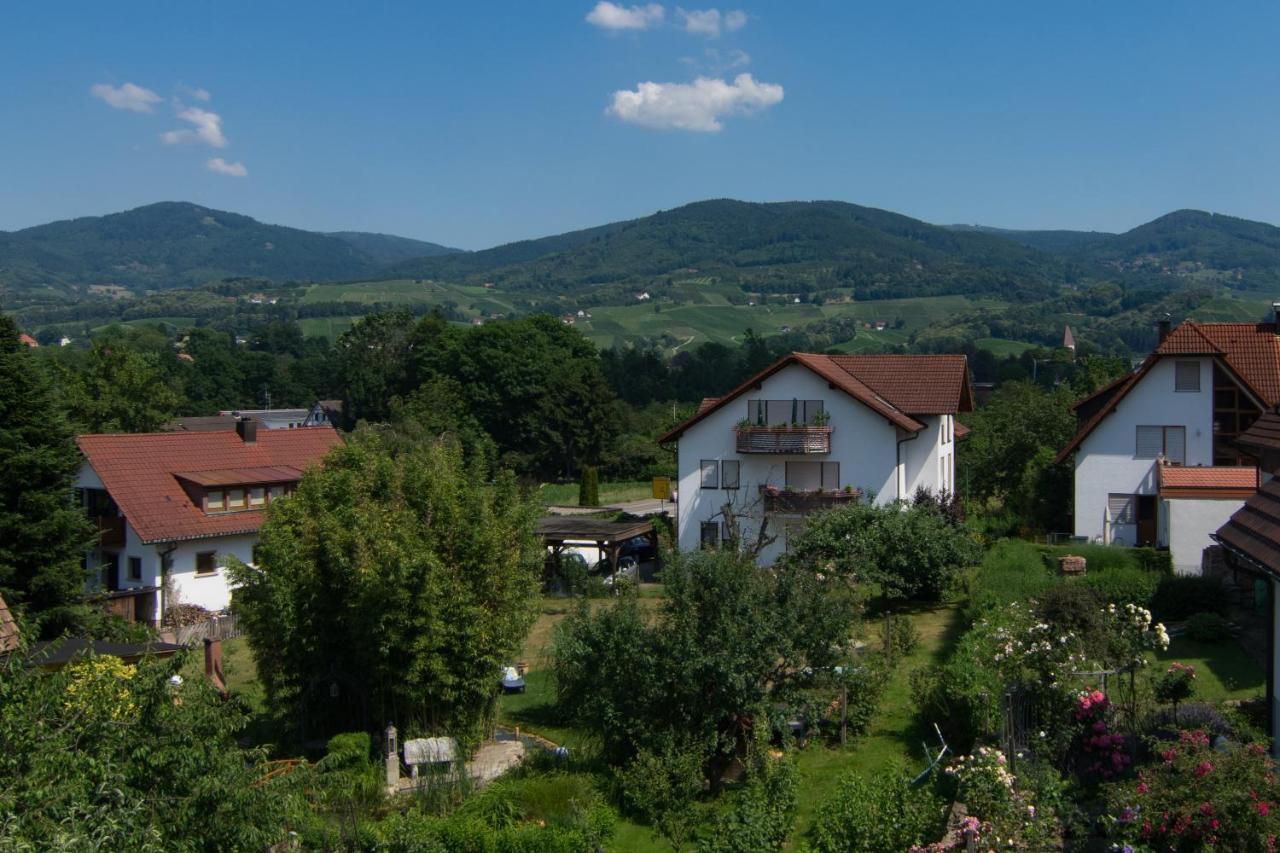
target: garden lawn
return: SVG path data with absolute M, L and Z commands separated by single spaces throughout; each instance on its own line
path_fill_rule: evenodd
M 1231 699 L 1245 699 L 1264 695 L 1266 688 L 1265 673 L 1234 639 L 1215 644 L 1200 643 L 1183 636 L 1172 638 L 1169 649 L 1156 654 L 1157 664 L 1162 670 L 1175 661 L 1193 665 L 1196 671 L 1194 699 L 1199 701 L 1218 702 Z
M 913 776 L 925 767 L 924 742 L 936 751 L 937 736 L 930 727 L 922 728 L 915 719 L 915 705 L 911 690 L 911 673 L 925 666 L 944 661 L 958 637 L 963 624 L 960 610 L 955 604 L 913 610 L 908 613 L 920 634 L 920 643 L 911 655 L 901 661 L 890 677 L 878 712 L 865 736 L 852 740 L 845 748 L 814 745 L 800 752 L 797 761 L 800 776 L 796 825 L 791 836 L 793 844 L 808 831 L 817 807 L 829 797 L 838 779 L 850 770 L 869 775 L 884 772 L 904 772 Z M 870 638 L 879 638 L 879 620 L 868 620 L 864 633 Z

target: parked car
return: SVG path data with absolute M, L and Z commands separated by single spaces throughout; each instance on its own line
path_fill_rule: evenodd
M 604 573 L 603 582 L 607 587 L 613 587 L 620 583 L 639 583 L 639 564 L 633 556 L 624 556 L 619 558 L 617 572 L 610 572 L 610 566 L 606 561 L 596 565 L 603 568 Z
M 631 538 L 623 543 L 620 550 L 621 555 L 632 557 L 638 562 L 644 562 L 656 559 L 657 553 L 654 543 L 650 537 L 642 535 Z
M 525 680 L 516 666 L 507 666 L 504 670 L 501 680 L 501 686 L 504 693 L 521 693 L 525 692 Z

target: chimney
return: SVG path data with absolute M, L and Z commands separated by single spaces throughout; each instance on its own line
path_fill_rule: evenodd
M 1273 301 L 1272 306 L 1272 318 L 1275 328 L 1276 334 L 1280 335 L 1280 301 Z
M 1158 332 L 1158 343 L 1163 343 L 1169 335 L 1171 330 L 1171 321 L 1167 318 L 1162 318 L 1157 322 Z
M 205 637 L 204 642 L 205 664 L 205 674 L 211 684 L 224 699 L 229 695 L 222 669 L 222 654 L 221 639 L 212 639 Z
M 256 443 L 257 423 L 253 418 L 245 416 L 238 419 L 236 423 L 236 432 L 245 444 L 252 444 Z

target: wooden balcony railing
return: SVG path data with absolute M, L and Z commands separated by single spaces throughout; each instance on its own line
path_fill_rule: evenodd
M 830 453 L 830 440 L 832 427 L 805 425 L 785 427 L 741 426 L 735 428 L 737 438 L 736 447 L 738 453 L 797 454 L 823 454 Z
M 99 533 L 99 541 L 101 546 L 117 546 L 125 544 L 125 520 L 123 516 L 92 516 L 91 518 Z
M 790 491 L 770 486 L 760 486 L 760 491 L 765 513 L 805 513 L 818 511 L 857 502 L 863 494 L 859 490 L 817 491 Z

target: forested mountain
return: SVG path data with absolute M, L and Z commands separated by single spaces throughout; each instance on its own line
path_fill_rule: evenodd
M 1280 229 L 1269 224 L 1195 210 L 1178 210 L 1124 233 L 1084 247 L 1078 254 L 1081 258 L 1125 268 L 1154 265 L 1194 264 L 1217 270 L 1275 270 L 1280 267 Z
M 952 230 L 977 232 L 995 235 L 1025 246 L 1052 252 L 1076 248 L 1100 242 L 1117 235 L 1107 232 L 1063 230 L 1031 230 L 1009 229 L 978 225 L 953 224 L 945 227 Z
M 391 268 L 390 273 L 416 277 L 482 279 L 511 290 L 538 289 L 562 292 L 621 282 L 643 283 L 667 276 L 711 275 L 766 291 L 807 284 L 816 289 L 855 287 L 867 295 L 891 296 L 991 292 L 1007 296 L 1042 291 L 1061 278 L 1061 262 L 1055 257 L 988 234 L 955 231 L 891 212 L 834 201 L 767 203 L 712 199 L 625 222 L 458 256 L 410 261 Z
M 404 257 L 411 243 L 415 254 L 444 249 L 432 244 L 379 235 L 330 235 L 262 223 L 249 217 L 181 202 L 162 202 L 111 215 L 64 220 L 0 235 L 0 283 L 17 292 L 46 289 L 68 294 L 85 291 L 90 285 L 118 285 L 135 290 L 187 287 L 228 277 L 251 276 L 269 279 L 343 280 L 378 274 L 386 262 Z
M 392 264 L 415 258 L 464 253 L 461 250 L 425 241 L 379 233 L 347 231 L 329 232 L 326 236 L 335 237 L 355 247 L 380 264 Z

